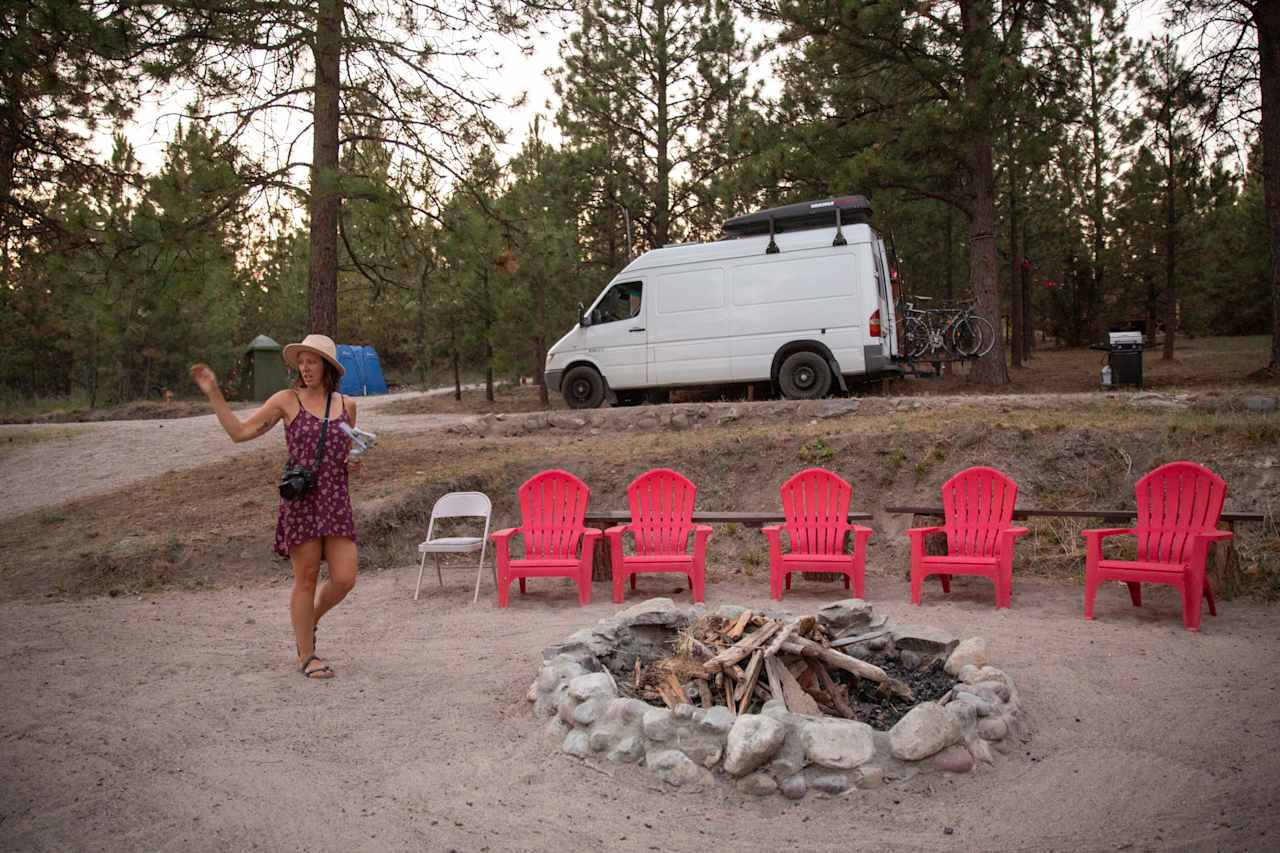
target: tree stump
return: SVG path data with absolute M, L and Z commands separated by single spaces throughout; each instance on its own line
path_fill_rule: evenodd
M 592 581 L 612 581 L 612 570 L 609 543 L 605 537 L 601 536 L 596 540 L 592 560 Z
M 1232 540 L 1213 543 L 1211 560 L 1207 569 L 1208 578 L 1215 597 L 1224 600 L 1230 600 L 1244 590 L 1245 580 L 1239 556 Z M 1224 522 L 1226 530 L 1234 532 L 1233 522 Z

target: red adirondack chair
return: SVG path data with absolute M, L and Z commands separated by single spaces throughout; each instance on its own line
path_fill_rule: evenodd
M 624 583 L 629 576 L 632 590 L 636 589 L 636 576 L 641 573 L 675 572 L 687 575 L 694 602 L 702 602 L 704 597 L 705 557 L 706 543 L 712 532 L 711 526 L 691 524 L 697 486 L 673 469 L 652 469 L 633 480 L 627 490 L 632 519 L 631 523 L 608 528 L 605 532 L 611 545 L 613 596 L 614 603 L 623 603 Z M 624 555 L 623 536 L 630 532 L 635 543 L 635 556 Z M 694 534 L 693 554 L 687 553 L 690 534 Z
M 1126 582 L 1133 606 L 1141 606 L 1141 583 L 1161 583 L 1178 587 L 1182 593 L 1185 628 L 1197 632 L 1201 625 L 1201 598 L 1207 598 L 1210 614 L 1217 616 L 1214 599 L 1206 573 L 1207 556 L 1211 543 L 1232 538 L 1232 532 L 1217 529 L 1227 490 L 1225 481 L 1206 468 L 1192 462 L 1175 462 L 1164 465 L 1145 475 L 1136 484 L 1136 526 L 1132 528 L 1097 529 L 1081 531 L 1086 540 L 1085 594 L 1085 618 L 1093 620 L 1096 592 L 1104 580 Z M 1137 548 L 1135 561 L 1103 559 L 1102 539 L 1119 535 L 1136 536 Z
M 852 587 L 855 597 L 863 598 L 866 544 L 873 531 L 868 527 L 847 523 L 852 487 L 834 473 L 820 468 L 810 468 L 791 477 L 780 488 L 785 520 L 784 525 L 770 525 L 762 528 L 769 542 L 770 560 L 770 594 L 773 599 L 782 600 L 784 588 L 791 589 L 791 574 L 796 572 L 842 573 L 846 589 Z M 846 537 L 851 531 L 854 535 L 852 553 L 844 552 Z M 785 528 L 791 551 L 783 554 L 781 534 Z
M 906 531 L 911 540 L 911 595 L 913 604 L 920 605 L 924 579 L 929 575 L 939 575 L 944 593 L 949 593 L 951 576 L 957 574 L 987 576 L 994 581 L 997 608 L 1007 608 L 1011 605 L 1012 564 L 1016 539 L 1028 532 L 1027 528 L 1010 526 L 1019 487 L 1014 480 L 994 468 L 978 466 L 961 471 L 944 483 L 941 490 L 944 507 L 944 525 L 910 529 Z M 946 556 L 925 555 L 924 539 L 929 533 L 945 532 L 948 551 Z
M 521 593 L 526 593 L 526 577 L 570 577 L 578 582 L 580 605 L 589 604 L 591 595 L 592 557 L 599 530 L 585 527 L 584 520 L 590 493 L 589 487 L 570 473 L 558 469 L 541 472 L 524 483 L 518 491 L 521 508 L 522 527 L 499 530 L 491 535 L 496 547 L 498 602 L 500 608 L 508 607 L 509 586 L 512 580 L 518 579 Z M 517 532 L 524 542 L 523 558 L 510 558 L 510 540 Z

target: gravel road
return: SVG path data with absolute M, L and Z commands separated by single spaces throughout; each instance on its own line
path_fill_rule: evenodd
M 112 492 L 139 481 L 172 471 L 196 467 L 225 457 L 278 447 L 283 461 L 284 429 L 278 426 L 262 440 L 235 444 L 222 430 L 213 414 L 195 417 L 163 420 L 138 420 L 69 424 L 0 425 L 0 463 L 4 470 L 4 489 L 0 491 L 0 520 L 85 497 Z M 414 397 L 450 393 L 451 388 L 364 398 L 359 401 L 358 424 L 376 433 L 403 434 L 440 429 L 470 417 L 466 415 L 393 415 L 381 413 L 389 403 Z

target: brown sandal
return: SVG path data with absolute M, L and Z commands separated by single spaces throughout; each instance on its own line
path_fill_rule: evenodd
M 302 664 L 300 670 L 304 677 L 316 679 L 328 679 L 334 677 L 333 670 L 313 653 Z M 314 661 L 318 661 L 322 665 L 308 670 L 308 665 Z M 325 676 L 321 673 L 329 673 Z

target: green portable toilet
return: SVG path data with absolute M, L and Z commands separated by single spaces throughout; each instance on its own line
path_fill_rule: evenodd
M 277 391 L 287 388 L 289 384 L 287 370 L 282 358 L 282 347 L 272 339 L 264 335 L 259 335 L 249 345 L 246 351 L 251 379 L 249 386 L 254 401 L 264 401 Z

